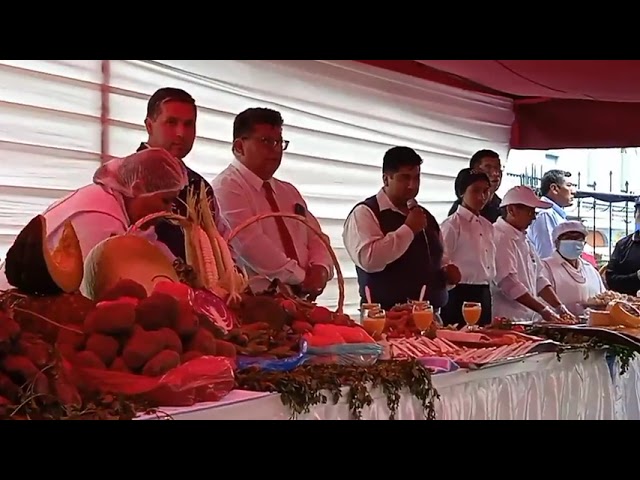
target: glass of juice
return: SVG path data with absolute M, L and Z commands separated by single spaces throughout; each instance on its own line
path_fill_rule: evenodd
M 473 330 L 480 319 L 482 311 L 482 307 L 480 303 L 474 302 L 464 302 L 462 307 L 462 311 L 463 317 L 467 325 L 469 330 Z
M 380 339 L 386 325 L 386 312 L 383 310 L 378 310 L 370 313 L 365 317 L 363 319 L 361 324 L 363 328 L 370 336 L 376 340 Z
M 415 325 L 420 331 L 422 335 L 430 328 L 434 320 L 434 314 L 433 307 L 426 303 L 424 304 L 414 304 L 412 313 L 413 321 Z

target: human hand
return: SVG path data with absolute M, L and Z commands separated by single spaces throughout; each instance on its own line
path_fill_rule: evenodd
M 310 300 L 315 300 L 324 290 L 328 281 L 328 272 L 326 268 L 321 265 L 310 265 L 307 270 L 305 278 L 301 285 L 302 292 L 307 294 Z

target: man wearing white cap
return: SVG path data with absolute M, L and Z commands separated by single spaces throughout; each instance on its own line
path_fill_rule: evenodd
M 575 315 L 580 315 L 584 310 L 582 306 L 589 298 L 605 291 L 603 281 L 597 270 L 589 263 L 580 257 L 584 249 L 587 230 L 580 221 L 566 221 L 556 226 L 551 233 L 555 249 L 554 253 L 549 257 L 543 260 L 544 273 L 551 284 L 561 302 Z
M 494 225 L 494 238 L 496 249 L 496 276 L 493 286 L 493 314 L 497 317 L 503 317 L 517 321 L 529 321 L 542 319 L 549 322 L 562 323 L 561 317 L 548 306 L 549 304 L 561 314 L 569 314 L 568 310 L 562 305 L 549 281 L 544 275 L 541 261 L 534 248 L 526 237 L 526 230 L 536 217 L 536 208 L 550 208 L 552 204 L 539 199 L 533 190 L 525 186 L 516 186 L 506 193 L 501 203 L 502 216 Z

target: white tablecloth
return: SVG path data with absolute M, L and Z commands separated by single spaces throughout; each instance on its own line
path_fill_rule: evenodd
M 629 362 L 629 367 L 624 375 L 620 375 L 620 362 L 616 359 L 614 363 L 612 372 L 614 388 L 615 408 L 615 419 L 640 420 L 640 359 L 637 355 L 634 359 Z
M 516 363 L 474 371 L 463 370 L 434 376 L 433 382 L 441 397 L 436 406 L 437 419 L 614 419 L 614 388 L 609 368 L 603 354 L 593 353 L 584 361 L 582 352 L 565 353 L 559 363 L 554 354 L 541 354 Z M 218 420 L 222 419 L 269 420 L 290 418 L 290 411 L 283 406 L 277 394 L 258 394 L 237 391 L 232 393 L 238 400 L 226 398 L 226 403 L 199 405 L 186 409 L 163 409 L 175 419 L 188 420 Z M 350 419 L 349 410 L 345 400 L 341 400 L 337 405 L 329 404 L 314 407 L 310 413 L 298 418 L 303 419 Z M 418 400 L 407 394 L 401 398 L 397 419 L 425 419 Z M 375 401 L 372 406 L 363 410 L 363 419 L 388 419 L 389 413 L 384 395 L 379 390 L 373 393 Z M 636 372 L 640 375 L 640 363 Z

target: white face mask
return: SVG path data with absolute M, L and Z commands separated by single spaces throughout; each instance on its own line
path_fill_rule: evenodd
M 572 260 L 578 259 L 582 254 L 584 250 L 585 245 L 585 241 L 575 240 L 561 240 L 558 247 L 558 251 L 560 255 L 567 259 Z

